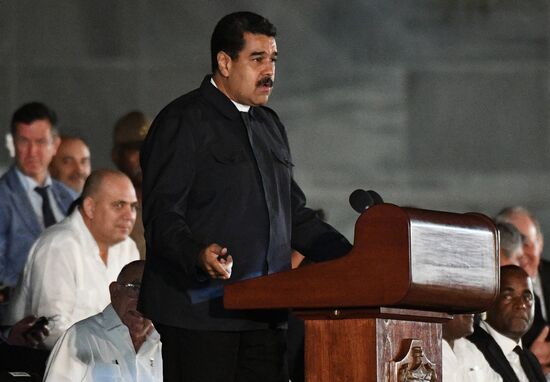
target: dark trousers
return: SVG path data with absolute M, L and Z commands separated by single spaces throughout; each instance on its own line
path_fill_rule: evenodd
M 286 330 L 276 329 L 236 332 L 218 331 L 204 331 L 190 330 L 162 325 L 155 322 L 155 327 L 161 336 L 162 347 L 164 382 L 288 382 L 288 376 L 286 356 Z

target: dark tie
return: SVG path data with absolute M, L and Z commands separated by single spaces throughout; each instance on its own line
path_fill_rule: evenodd
M 522 368 L 524 371 L 529 381 L 538 381 L 539 379 L 536 374 L 534 370 L 533 370 L 528 358 L 523 349 L 522 349 L 519 345 L 514 348 L 514 352 L 518 354 Z
M 49 186 L 43 187 L 35 187 L 35 191 L 42 197 L 42 210 L 44 225 L 46 228 L 56 223 L 56 220 L 53 213 L 50 203 L 47 190 Z

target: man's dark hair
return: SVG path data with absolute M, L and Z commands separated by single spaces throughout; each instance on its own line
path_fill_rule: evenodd
M 257 14 L 250 12 L 236 12 L 225 16 L 218 22 L 213 32 L 211 39 L 211 59 L 212 73 L 215 73 L 218 68 L 217 59 L 218 52 L 222 51 L 229 55 L 234 61 L 244 46 L 244 40 L 243 36 L 245 32 L 264 35 L 271 37 L 276 37 L 276 28 L 269 20 Z
M 23 105 L 17 109 L 14 113 L 12 117 L 11 124 L 11 133 L 15 138 L 16 130 L 16 126 L 21 123 L 28 124 L 38 120 L 48 120 L 52 126 L 52 135 L 56 135 L 56 132 L 54 128 L 57 122 L 57 116 L 55 112 L 43 103 L 37 102 L 31 102 Z

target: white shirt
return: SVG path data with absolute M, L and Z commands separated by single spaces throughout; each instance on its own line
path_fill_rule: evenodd
M 67 330 L 56 344 L 48 360 L 44 381 L 63 382 L 84 381 L 89 382 L 93 381 L 102 382 L 112 381 L 139 382 L 163 382 L 160 335 L 155 330 L 149 335 L 136 354 L 128 329 L 120 320 L 112 305 L 108 305 L 104 311 L 77 323 Z
M 443 381 L 448 382 L 502 382 L 501 376 L 492 369 L 485 360 L 483 355 L 472 342 L 464 338 L 461 338 L 454 341 L 454 346 L 452 349 L 448 342 L 443 339 L 442 344 L 442 365 Z
M 504 354 L 510 365 L 514 371 L 520 382 L 529 382 L 529 381 L 522 367 L 520 362 L 519 355 L 514 352 L 514 348 L 519 345 L 523 349 L 521 338 L 518 344 L 513 340 L 503 335 L 490 326 L 486 321 L 480 321 L 480 327 L 489 333 L 497 343 L 500 347 Z
M 50 334 L 44 342 L 47 348 L 51 348 L 64 331 L 76 322 L 102 311 L 110 303 L 109 284 L 116 279 L 123 266 L 132 261 L 139 259 L 139 253 L 134 242 L 129 238 L 109 248 L 108 265 L 104 264 L 99 255 L 99 247 L 86 226 L 78 208 L 71 215 L 61 222 L 50 227 L 42 233 L 31 249 L 24 270 L 8 309 L 6 324 L 13 324 L 28 315 L 55 317 L 49 322 Z
M 47 176 L 43 185 L 38 184 L 34 179 L 24 174 L 16 167 L 16 173 L 28 197 L 34 211 L 42 228 L 44 228 L 44 222 L 42 208 L 43 200 L 39 193 L 35 191 L 35 187 L 42 187 L 47 186 L 47 194 L 53 214 L 57 223 L 65 218 L 64 214 L 60 209 L 51 189 L 52 183 L 51 176 Z

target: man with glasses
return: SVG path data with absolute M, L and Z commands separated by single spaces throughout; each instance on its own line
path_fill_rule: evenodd
M 102 311 L 109 301 L 108 285 L 116 278 L 123 266 L 132 261 L 140 258 L 135 243 L 129 238 L 136 216 L 137 199 L 130 179 L 118 170 L 95 170 L 86 180 L 78 208 L 66 219 L 42 234 L 32 248 L 20 283 L 16 289 L 8 310 L 7 324 L 13 323 L 28 315 L 51 317 L 57 315 L 57 319 L 50 325 L 50 336 L 43 342 L 47 348 L 51 348 L 64 331 L 76 322 Z
M 130 263 L 123 268 L 116 281 L 109 285 L 111 303 L 102 312 L 77 323 L 67 330 L 55 346 L 49 359 L 44 381 L 95 381 L 118 380 L 141 382 L 146 381 L 163 381 L 160 335 L 155 330 L 151 321 L 143 317 L 136 308 L 144 265 L 144 261 L 139 260 Z

